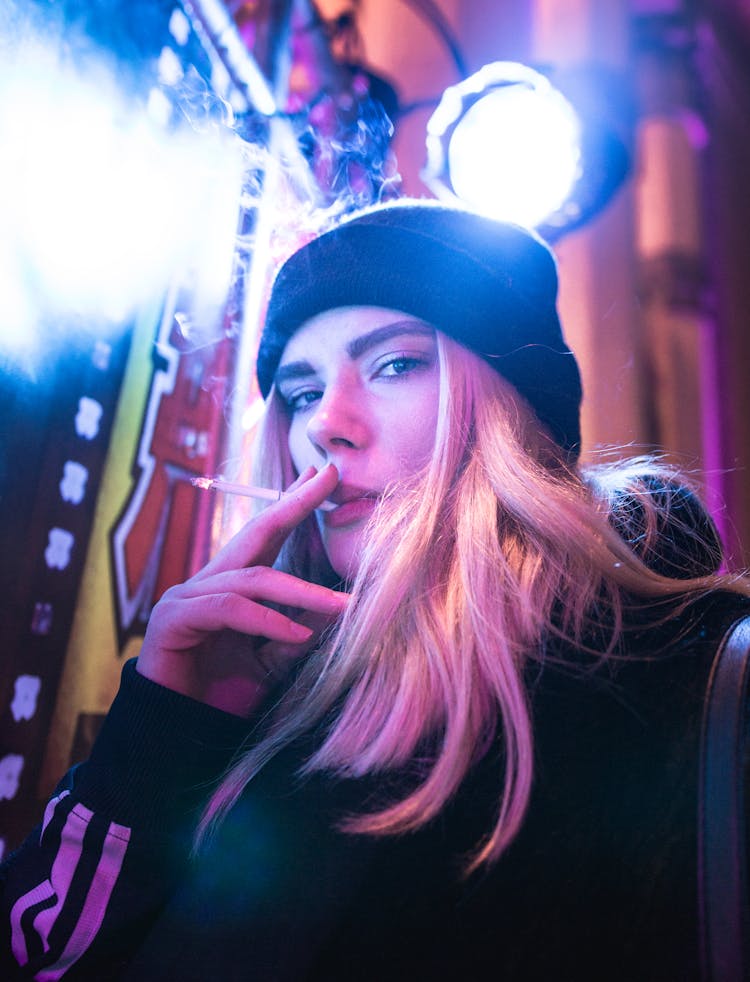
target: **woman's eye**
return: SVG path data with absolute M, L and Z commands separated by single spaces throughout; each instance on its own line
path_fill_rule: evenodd
M 378 376 L 392 377 L 406 374 L 424 365 L 425 363 L 424 359 L 412 356 L 398 356 L 400 357 L 390 359 L 380 366 L 377 372 Z
M 317 390 L 303 390 L 303 391 L 292 393 L 284 397 L 285 406 L 289 412 L 294 413 L 301 411 L 313 404 L 320 398 L 321 393 Z

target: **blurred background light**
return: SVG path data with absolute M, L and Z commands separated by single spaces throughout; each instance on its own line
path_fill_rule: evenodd
M 34 348 L 45 331 L 71 317 L 86 321 L 91 329 L 105 331 L 108 325 L 122 323 L 142 305 L 161 295 L 175 278 L 190 279 L 199 306 L 224 303 L 231 275 L 243 174 L 239 143 L 228 128 L 217 124 L 198 131 L 186 123 L 169 128 L 149 116 L 146 106 L 124 93 L 105 59 L 80 70 L 51 43 L 41 39 L 25 42 L 0 69 L 0 138 L 4 150 L 3 181 L 0 187 L 0 345 L 4 350 Z
M 580 79 L 574 88 L 584 112 L 542 72 L 516 62 L 500 61 L 487 65 L 463 81 L 447 89 L 427 125 L 427 161 L 421 177 L 436 196 L 492 217 L 539 229 L 550 241 L 586 221 L 606 203 L 628 173 L 629 161 L 624 142 L 602 118 L 591 113 L 592 97 L 590 91 L 582 100 Z
M 492 217 L 534 227 L 560 208 L 580 173 L 580 122 L 572 106 L 540 73 L 518 63 L 496 62 L 485 67 L 461 83 L 447 90 L 429 122 L 427 131 L 428 163 L 426 178 L 438 195 L 445 197 L 446 190 L 467 206 Z

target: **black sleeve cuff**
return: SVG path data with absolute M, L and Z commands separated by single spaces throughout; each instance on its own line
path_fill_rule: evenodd
M 78 769 L 75 779 L 76 797 L 89 808 L 127 826 L 147 824 L 151 829 L 167 828 L 201 808 L 237 751 L 249 739 L 258 718 L 248 720 L 229 714 L 158 685 L 137 672 L 133 658 L 123 668 L 120 688 L 94 746 L 90 759 Z

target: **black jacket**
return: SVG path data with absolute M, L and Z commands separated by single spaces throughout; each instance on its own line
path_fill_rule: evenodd
M 167 980 L 317 980 L 411 980 L 687 980 L 699 978 L 696 888 L 698 753 L 702 699 L 712 658 L 725 628 L 749 609 L 746 600 L 717 593 L 661 627 L 628 630 L 622 657 L 597 666 L 573 652 L 550 652 L 547 662 L 528 671 L 535 736 L 535 786 L 522 833 L 497 864 L 465 881 L 460 873 L 467 854 L 492 823 L 499 788 L 500 752 L 490 751 L 438 819 L 415 834 L 375 839 L 337 832 L 342 815 L 381 803 L 403 778 L 339 782 L 321 774 L 302 781 L 296 774 L 305 749 L 293 746 L 276 758 L 248 788 L 210 847 L 193 860 L 189 855 L 195 821 L 211 788 L 241 742 L 250 738 L 253 725 L 160 688 L 125 666 L 121 687 L 90 760 L 68 773 L 38 830 L 3 864 L 0 978 Z

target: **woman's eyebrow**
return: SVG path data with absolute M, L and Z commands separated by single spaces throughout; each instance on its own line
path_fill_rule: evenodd
M 308 377 L 316 373 L 313 367 L 307 360 L 300 360 L 280 366 L 277 370 L 274 377 L 274 384 L 278 387 L 286 381 L 296 379 Z
M 376 345 L 397 336 L 410 335 L 434 337 L 435 329 L 428 324 L 412 320 L 405 320 L 382 326 L 353 339 L 346 345 L 346 351 L 350 358 L 356 359 Z
M 436 330 L 430 325 L 412 320 L 396 322 L 376 328 L 357 337 L 348 342 L 345 349 L 347 354 L 352 360 L 356 360 L 372 348 L 395 337 L 407 335 L 433 338 Z M 274 381 L 277 387 L 289 380 L 305 378 L 315 374 L 315 369 L 309 361 L 303 359 L 280 365 L 275 374 Z

